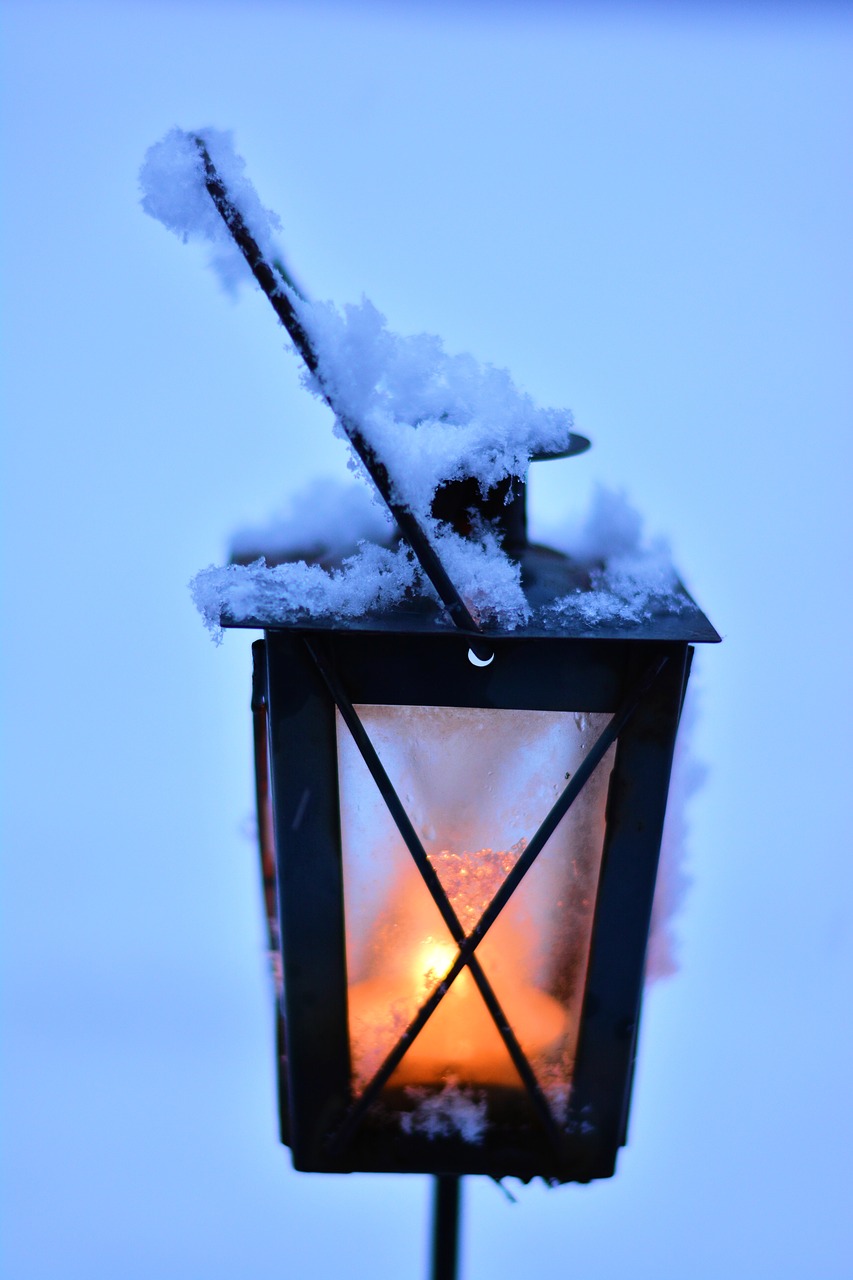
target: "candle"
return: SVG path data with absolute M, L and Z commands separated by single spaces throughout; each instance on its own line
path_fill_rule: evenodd
M 383 928 L 377 930 L 370 974 L 349 987 L 350 1036 L 357 1078 L 363 1081 L 371 1075 L 430 993 L 441 983 L 458 953 L 421 881 L 406 876 L 393 895 Z M 390 1085 L 438 1084 L 451 1077 L 464 1084 L 520 1086 L 520 1079 L 499 1033 L 468 968 L 461 971 L 391 1077 Z M 524 1053 L 532 1060 L 558 1047 L 568 1028 L 569 1016 L 557 1000 L 537 987 L 530 972 L 529 949 L 520 927 L 502 922 L 486 936 L 476 953 Z M 495 852 L 489 849 L 458 855 L 445 850 L 432 859 L 464 928 L 472 929 L 519 850 Z

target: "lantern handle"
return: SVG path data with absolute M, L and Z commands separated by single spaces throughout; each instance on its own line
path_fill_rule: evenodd
M 449 576 L 423 529 L 410 509 L 395 498 L 388 470 L 364 435 L 358 423 L 334 403 L 334 397 L 326 385 L 319 367 L 319 359 L 311 340 L 297 314 L 291 297 L 303 297 L 279 263 L 270 263 L 251 233 L 241 213 L 231 198 L 202 138 L 197 136 L 193 140 L 203 160 L 205 186 L 228 230 L 305 364 L 318 383 L 323 398 L 334 414 L 413 552 L 456 626 L 463 631 L 478 634 L 481 630 Z

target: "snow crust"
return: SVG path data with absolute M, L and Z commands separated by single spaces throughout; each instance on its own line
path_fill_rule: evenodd
M 402 1113 L 400 1117 L 401 1127 L 405 1133 L 420 1133 L 431 1139 L 438 1137 L 458 1135 L 469 1143 L 481 1143 L 487 1127 L 487 1103 L 485 1097 L 473 1090 L 464 1088 L 455 1080 L 449 1079 L 438 1093 L 426 1089 L 408 1088 L 405 1094 L 417 1104 L 412 1111 Z

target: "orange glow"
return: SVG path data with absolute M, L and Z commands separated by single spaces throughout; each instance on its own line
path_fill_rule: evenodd
M 443 980 L 458 952 L 442 923 L 423 883 L 413 875 L 402 879 L 385 915 L 393 924 L 376 933 L 370 975 L 349 987 L 351 1041 L 356 1073 L 362 1080 L 372 1074 L 433 989 Z M 507 1050 L 467 967 L 459 974 L 391 1078 L 390 1085 L 418 1085 L 440 1083 L 451 1076 L 463 1084 L 521 1086 Z M 476 953 L 527 1059 L 534 1059 L 558 1046 L 568 1028 L 568 1013 L 554 998 L 536 987 L 530 973 L 529 950 L 521 929 L 502 922 L 482 941 Z M 465 929 L 472 928 L 518 851 L 502 856 L 485 850 L 460 856 L 444 853 L 433 860 Z M 442 857 L 453 860 L 457 881 L 450 884 L 447 865 L 440 866 Z M 472 897 L 470 884 L 476 884 L 476 902 Z M 496 859 L 504 863 L 498 875 Z

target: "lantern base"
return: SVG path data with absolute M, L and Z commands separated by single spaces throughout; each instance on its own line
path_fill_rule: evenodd
M 294 1154 L 294 1168 L 308 1172 L 415 1173 L 437 1175 L 481 1174 L 496 1179 L 514 1177 L 527 1184 L 538 1176 L 550 1185 L 572 1182 L 584 1183 L 614 1175 L 616 1163 L 612 1143 L 602 1139 L 588 1120 L 569 1117 L 560 1132 L 559 1148 L 538 1122 L 527 1094 L 520 1088 L 502 1086 L 475 1087 L 447 1086 L 386 1088 L 363 1121 L 358 1134 L 339 1157 L 316 1151 L 314 1159 Z

